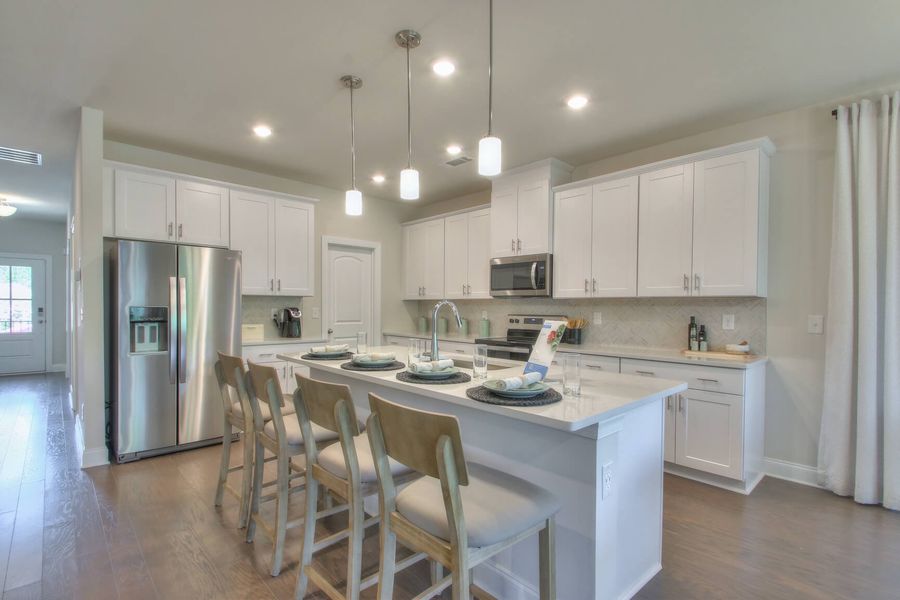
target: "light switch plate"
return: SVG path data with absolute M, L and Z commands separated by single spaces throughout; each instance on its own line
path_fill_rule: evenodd
M 824 315 L 808 315 L 807 330 L 809 334 L 820 335 L 824 333 Z
M 593 325 L 601 325 L 602 323 L 602 313 L 598 311 L 594 311 L 596 312 L 593 312 L 593 316 L 592 321 Z
M 735 314 L 722 314 L 722 330 L 735 330 Z
M 607 462 L 602 467 L 602 486 L 601 499 L 606 499 L 612 490 L 613 480 L 613 462 Z
M 312 308 L 312 318 L 315 319 L 319 319 L 320 317 L 320 307 L 316 306 Z

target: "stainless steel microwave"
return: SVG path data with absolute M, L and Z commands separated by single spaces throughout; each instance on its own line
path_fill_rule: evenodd
M 491 259 L 490 270 L 490 292 L 493 297 L 550 297 L 552 292 L 552 254 L 546 254 L 524 255 Z

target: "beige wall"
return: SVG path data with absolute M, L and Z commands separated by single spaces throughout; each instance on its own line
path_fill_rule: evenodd
M 66 226 L 64 222 L 57 221 L 17 218 L 0 220 L 0 253 L 7 252 L 25 254 L 42 254 L 51 256 L 47 277 L 51 284 L 51 296 L 47 300 L 47 314 L 51 321 L 51 347 L 47 349 L 47 369 L 64 370 L 66 362 L 66 269 Z
M 432 203 L 414 209 L 411 219 L 425 218 L 449 212 L 490 204 L 491 192 L 489 188 L 484 190 L 472 193 L 446 200 Z

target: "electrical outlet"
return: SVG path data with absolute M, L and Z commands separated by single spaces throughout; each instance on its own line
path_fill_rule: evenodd
M 722 330 L 735 330 L 735 314 L 722 314 Z
M 487 319 L 488 317 L 488 313 L 485 309 L 483 312 L 482 310 L 481 317 L 483 319 Z
M 271 315 L 272 319 L 277 320 L 279 319 L 280 314 L 280 310 L 277 308 L 272 308 L 271 311 Z
M 824 315 L 808 315 L 807 330 L 809 334 L 820 335 L 824 333 Z
M 313 319 L 320 319 L 321 315 L 320 312 L 320 307 L 316 306 L 317 307 L 312 307 L 312 311 L 311 309 Z
M 602 323 L 602 313 L 598 311 L 594 311 L 596 312 L 593 312 L 593 317 L 592 319 L 593 325 L 601 325 Z
M 606 499 L 612 490 L 613 478 L 613 462 L 607 462 L 602 467 L 602 499 Z

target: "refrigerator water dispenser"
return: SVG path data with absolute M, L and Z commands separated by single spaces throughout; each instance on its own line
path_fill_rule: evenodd
M 130 353 L 137 354 L 164 352 L 168 351 L 168 307 L 139 307 L 131 306 L 129 310 L 130 336 Z

